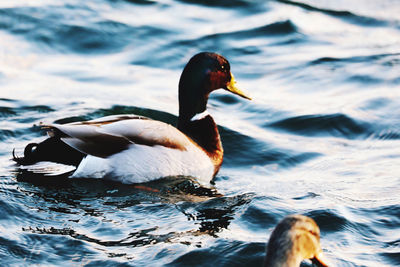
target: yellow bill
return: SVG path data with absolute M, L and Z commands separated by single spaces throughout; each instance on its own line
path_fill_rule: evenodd
M 227 84 L 226 89 L 231 92 L 242 97 L 246 99 L 251 100 L 251 98 L 238 88 L 236 86 L 236 82 L 232 73 L 231 74 L 231 79 L 229 83 Z
M 329 266 L 328 263 L 323 254 L 321 250 L 317 255 L 316 254 L 312 260 L 312 262 L 318 266 L 323 267 L 327 267 Z

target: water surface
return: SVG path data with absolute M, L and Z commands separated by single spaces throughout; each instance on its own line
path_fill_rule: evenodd
M 400 152 L 400 3 L 394 0 L 330 1 L 274 1 L 240 0 L 231 1 L 171 0 L 17 1 L 6 0 L 0 3 L 0 221 L 0 255 L 2 266 L 81 266 L 262 266 L 265 245 L 273 228 L 286 214 L 299 213 L 313 217 L 321 227 L 321 241 L 327 258 L 336 266 L 400 266 Z M 240 86 L 252 95 L 253 101 L 246 101 L 220 91 L 211 96 L 208 109 L 220 127 L 225 153 L 224 164 L 212 184 L 205 188 L 184 179 L 164 180 L 141 186 L 86 179 L 46 178 L 19 172 L 10 160 L 13 147 L 20 153 L 28 141 L 42 141 L 44 134 L 37 125 L 42 121 L 63 123 L 113 114 L 135 113 L 175 124 L 178 111 L 177 86 L 181 70 L 190 57 L 200 51 L 215 51 L 227 57 Z

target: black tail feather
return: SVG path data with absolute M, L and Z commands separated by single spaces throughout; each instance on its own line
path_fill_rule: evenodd
M 17 156 L 16 157 L 15 151 L 15 147 L 12 152 L 13 159 L 16 163 L 21 164 L 23 163 L 21 163 L 23 159 L 24 158 L 21 158 Z
M 42 161 L 48 161 L 70 165 L 78 166 L 85 155 L 66 144 L 63 141 L 56 137 L 51 137 L 38 144 L 36 143 L 30 143 L 24 148 L 24 157 L 18 157 L 15 152 L 15 149 L 13 149 L 12 155 L 15 162 L 20 165 L 30 165 Z
M 24 152 L 24 156 L 22 157 L 17 156 L 15 153 L 15 147 L 12 152 L 13 160 L 17 163 L 21 165 L 27 165 L 35 163 L 34 158 L 33 156 L 32 158 L 32 152 L 33 148 L 38 146 L 38 144 L 36 143 L 30 143 L 25 147 Z

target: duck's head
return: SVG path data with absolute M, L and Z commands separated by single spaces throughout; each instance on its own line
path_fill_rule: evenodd
M 229 62 L 222 56 L 215 53 L 203 52 L 192 57 L 187 64 L 182 73 L 179 84 L 179 118 L 185 120 L 190 120 L 194 115 L 199 114 L 205 111 L 209 94 L 213 91 L 221 88 L 247 99 L 252 99 L 236 87 L 236 82 L 232 73 L 231 72 Z
M 322 250 L 320 244 L 320 231 L 318 226 L 313 219 L 302 215 L 291 215 L 284 218 L 276 227 L 272 233 L 267 248 L 267 253 L 265 261 L 265 266 L 283 266 L 296 267 L 300 266 L 301 261 L 305 259 L 309 259 L 318 266 L 328 266 L 326 262 L 323 258 Z

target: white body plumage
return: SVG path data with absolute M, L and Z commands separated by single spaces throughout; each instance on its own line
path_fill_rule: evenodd
M 89 155 L 85 157 L 71 177 L 86 178 L 103 178 L 121 182 L 126 184 L 147 182 L 164 177 L 175 176 L 188 176 L 193 177 L 201 183 L 207 183 L 213 178 L 214 167 L 209 157 L 202 151 L 194 145 L 187 147 L 187 150 L 183 151 L 158 145 L 154 146 L 150 146 L 137 144 L 132 144 L 128 149 L 107 158 L 102 158 Z

